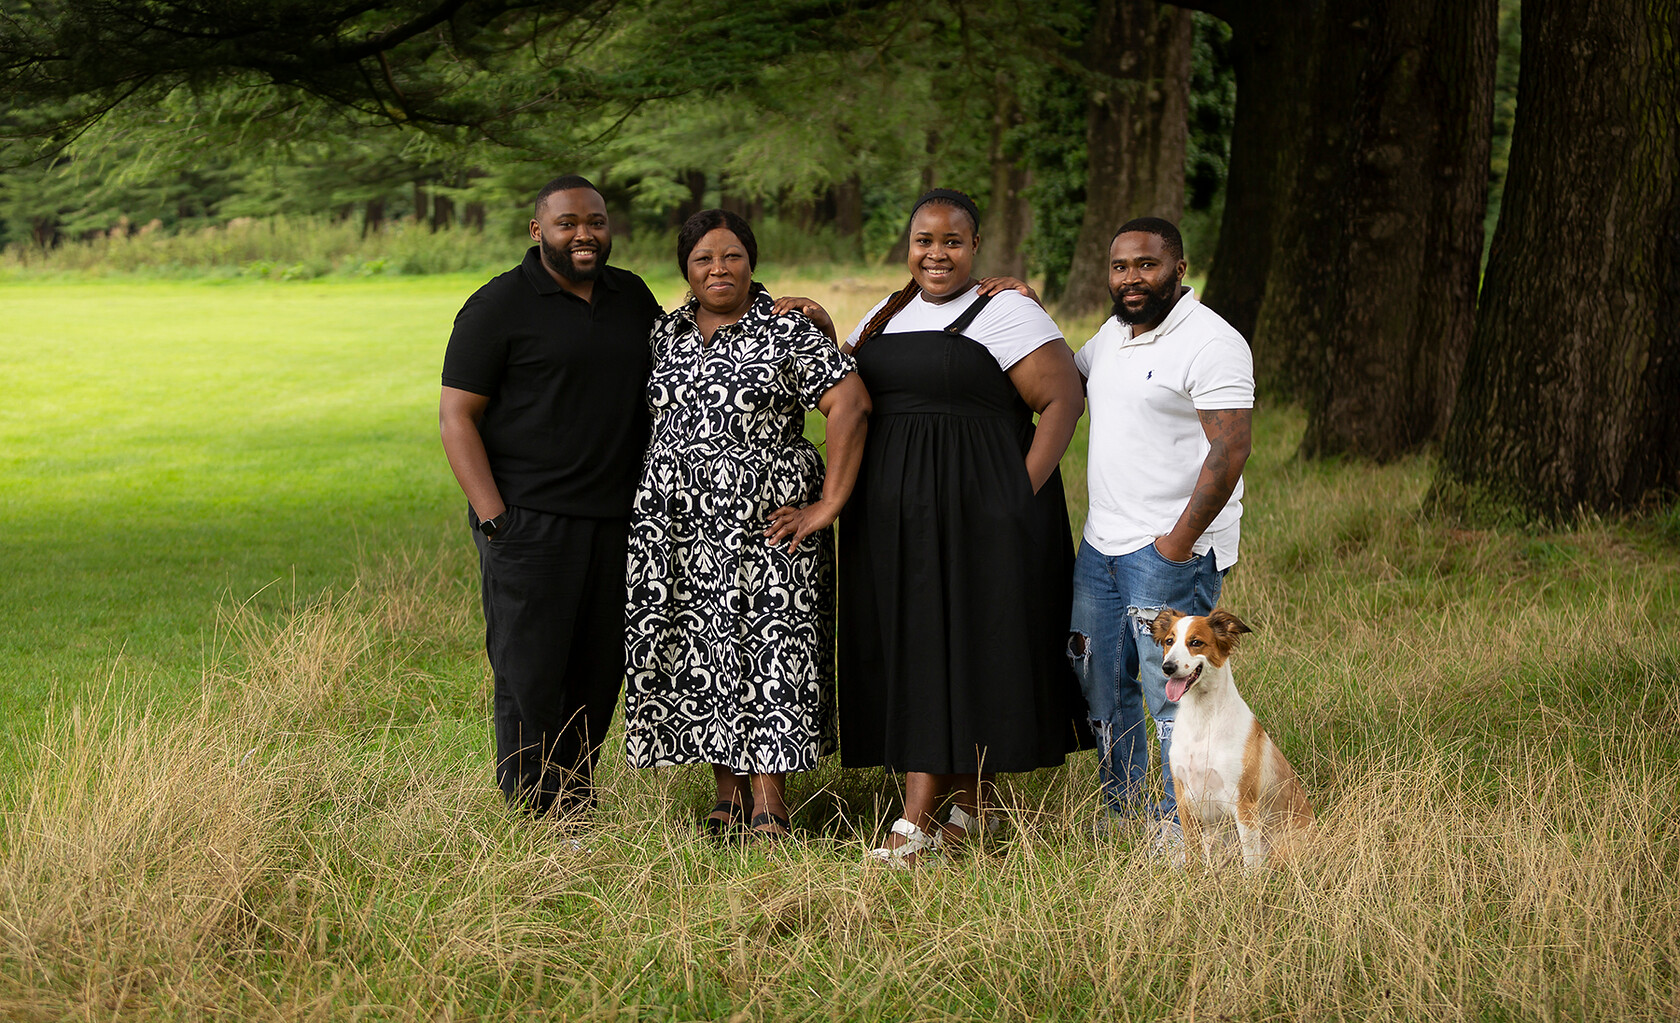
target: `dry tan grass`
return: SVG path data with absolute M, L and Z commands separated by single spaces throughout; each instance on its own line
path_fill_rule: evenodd
M 593 825 L 532 824 L 503 813 L 489 787 L 486 751 L 444 721 L 382 730 L 357 716 L 370 691 L 403 682 L 391 637 L 412 628 L 463 625 L 461 588 L 413 557 L 370 568 L 361 591 L 304 604 L 276 623 L 231 613 L 222 633 L 239 647 L 190 713 L 168 718 L 118 698 L 54 714 L 37 765 L 14 794 L 0 852 L 0 1014 L 13 1018 L 520 1018 L 613 1019 L 1492 1018 L 1672 1019 L 1680 1012 L 1673 971 L 1680 954 L 1674 759 L 1628 720 L 1597 724 L 1598 763 L 1587 768 L 1567 749 L 1514 737 L 1492 790 L 1458 750 L 1402 734 L 1327 752 L 1313 767 L 1321 824 L 1292 861 L 1258 874 L 1173 870 L 1129 840 L 1089 840 L 1088 764 L 1010 783 L 1005 836 L 937 868 L 903 875 L 858 866 L 879 819 L 869 786 L 829 767 L 801 783 L 803 823 L 827 830 L 774 854 L 703 846 L 688 823 L 703 781 L 694 772 L 629 772 L 608 745 L 605 807 Z M 1637 615 L 1649 595 L 1608 593 L 1599 609 L 1563 609 L 1532 624 L 1584 639 L 1602 617 Z M 1478 633 L 1445 626 L 1426 641 L 1460 653 Z M 1380 645 L 1353 654 L 1378 660 L 1397 651 Z M 1378 699 L 1330 687 L 1337 700 Z
M 938 867 L 900 875 L 859 865 L 895 808 L 891 780 L 829 764 L 792 782 L 805 841 L 773 851 L 706 846 L 691 823 L 709 795 L 709 771 L 628 771 L 615 733 L 603 758 L 604 806 L 588 825 L 535 823 L 507 814 L 491 784 L 484 672 L 477 645 L 476 595 L 465 545 L 367 559 L 357 587 L 266 617 L 245 606 L 224 613 L 200 700 L 182 713 L 147 707 L 144 678 L 125 679 L 100 701 L 54 708 L 33 764 L 0 799 L 0 1019 L 257 1019 L 877 1020 L 1164 1019 L 1669 1020 L 1680 1016 L 1680 790 L 1679 642 L 1672 631 L 1680 557 L 1633 532 L 1589 523 L 1570 535 L 1465 534 L 1414 515 L 1427 465 L 1342 469 L 1294 462 L 1287 419 L 1255 457 L 1253 525 L 1224 601 L 1260 629 L 1238 657 L 1239 684 L 1308 783 L 1320 822 L 1293 859 L 1262 872 L 1179 870 L 1149 856 L 1136 835 L 1093 841 L 1090 753 L 1063 770 L 1006 780 L 1004 833 Z

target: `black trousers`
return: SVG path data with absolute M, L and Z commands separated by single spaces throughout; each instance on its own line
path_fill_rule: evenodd
M 571 814 L 594 806 L 593 770 L 619 698 L 624 671 L 625 579 L 628 520 L 562 516 L 512 507 L 494 541 L 473 530 L 479 552 L 487 654 L 494 673 L 493 723 L 497 781 L 510 804 L 539 813 Z

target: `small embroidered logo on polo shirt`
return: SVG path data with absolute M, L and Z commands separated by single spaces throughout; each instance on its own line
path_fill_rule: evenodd
M 1152 379 L 1152 370 L 1146 372 L 1146 380 Z

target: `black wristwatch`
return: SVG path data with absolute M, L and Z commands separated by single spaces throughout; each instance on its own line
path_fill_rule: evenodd
M 493 539 L 504 526 L 507 515 L 506 508 L 504 512 L 491 519 L 485 519 L 478 522 L 477 527 L 487 539 Z

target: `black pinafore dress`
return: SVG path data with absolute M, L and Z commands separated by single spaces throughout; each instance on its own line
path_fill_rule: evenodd
M 1090 744 L 1082 699 L 1066 655 L 1074 553 L 1059 469 L 1035 496 L 1023 461 L 1035 431 L 1030 410 L 986 347 L 963 334 L 988 299 L 982 296 L 945 330 L 880 334 L 859 347 L 855 358 L 873 404 L 859 478 L 840 520 L 839 595 L 839 671 L 842 762 L 847 767 L 883 765 L 895 771 L 943 774 L 1029 770 L 1062 764 L 1066 753 Z

